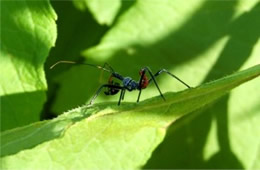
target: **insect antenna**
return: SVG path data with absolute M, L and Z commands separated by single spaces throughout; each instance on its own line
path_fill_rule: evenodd
M 68 64 L 81 65 L 85 65 L 97 68 L 103 70 L 107 72 L 112 73 L 114 72 L 112 68 L 110 67 L 108 67 L 109 69 L 106 68 L 101 66 L 92 64 L 84 63 L 79 63 L 74 61 L 70 61 L 63 60 L 59 61 L 54 64 L 49 68 L 52 69 L 59 64 Z

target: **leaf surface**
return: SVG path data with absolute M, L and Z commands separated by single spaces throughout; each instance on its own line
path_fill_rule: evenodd
M 47 87 L 43 66 L 50 49 L 54 45 L 56 38 L 56 26 L 55 21 L 57 17 L 54 11 L 47 0 L 43 1 L 32 1 L 23 0 L 19 1 L 5 1 L 1 2 L 1 21 L 2 25 L 1 32 L 1 52 L 0 57 L 1 61 L 0 65 L 1 73 L 0 80 L 1 84 L 0 89 L 0 93 L 2 105 L 1 120 L 1 130 L 4 130 L 31 123 L 39 120 L 41 108 L 46 99 L 45 94 Z

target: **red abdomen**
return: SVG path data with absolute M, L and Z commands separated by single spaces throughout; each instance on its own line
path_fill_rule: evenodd
M 141 87 L 143 89 L 147 87 L 149 83 L 149 81 L 146 75 L 145 74 L 142 80 Z
M 144 74 L 141 84 L 141 88 L 143 89 L 147 87 L 149 83 L 149 81 L 148 77 Z M 143 74 L 144 70 L 140 70 L 139 73 L 140 76 Z

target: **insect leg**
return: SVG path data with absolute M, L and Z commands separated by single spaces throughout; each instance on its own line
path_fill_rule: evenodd
M 170 75 L 171 76 L 176 79 L 187 87 L 190 88 L 191 88 L 191 87 L 179 78 L 173 74 L 169 72 L 169 71 L 165 69 L 163 69 L 159 70 L 156 74 L 155 72 L 154 77 L 156 77 L 160 75 L 162 73 L 166 73 Z M 153 79 L 150 79 L 149 82 L 150 83 Z
M 164 101 L 165 99 L 158 85 L 156 79 L 155 81 L 155 77 L 149 67 L 145 67 L 144 70 L 148 71 L 149 75 L 150 73 L 151 78 L 154 82 L 160 94 L 160 95 L 163 99 Z M 149 82 L 150 82 L 150 81 L 149 80 Z
M 125 88 L 123 91 L 122 100 L 124 100 L 125 92 Z
M 120 105 L 121 101 L 122 99 L 123 101 L 123 97 L 125 89 L 121 89 L 120 97 L 118 103 L 118 107 Z
M 114 72 L 114 70 L 108 63 L 104 63 L 104 67 L 103 65 L 104 69 L 106 67 L 113 72 Z
M 137 100 L 138 103 L 141 95 L 142 89 L 141 85 L 142 87 L 142 81 L 144 77 L 145 73 L 146 70 L 144 70 L 141 75 L 139 82 L 139 92 Z

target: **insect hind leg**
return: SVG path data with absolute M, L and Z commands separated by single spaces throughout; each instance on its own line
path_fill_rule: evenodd
M 160 70 L 152 76 L 156 77 L 160 75 L 162 74 L 160 73 L 166 73 L 176 79 L 183 84 L 188 88 L 192 88 L 191 87 L 179 78 L 178 77 L 167 70 L 166 69 L 162 69 Z M 153 80 L 152 77 L 149 81 L 149 83 Z

